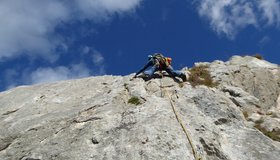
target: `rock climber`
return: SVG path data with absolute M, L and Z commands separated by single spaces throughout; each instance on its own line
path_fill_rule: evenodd
M 159 53 L 155 53 L 154 55 L 148 55 L 148 61 L 146 65 L 139 71 L 136 74 L 133 78 L 137 78 L 137 74 L 138 75 L 144 71 L 145 79 L 149 80 L 150 79 L 151 79 L 155 72 L 158 71 L 166 71 L 171 77 L 175 78 L 176 77 L 180 77 L 184 82 L 188 79 L 186 79 L 186 75 L 183 72 L 174 70 L 173 69 L 171 65 L 171 63 L 172 59 L 168 57 L 164 57 L 163 55 Z M 150 67 L 151 67 L 149 70 L 145 71 L 145 70 Z

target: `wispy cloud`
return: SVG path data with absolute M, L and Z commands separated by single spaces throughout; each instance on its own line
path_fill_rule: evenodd
M 100 52 L 96 51 L 95 51 L 92 56 L 93 57 L 92 60 L 93 58 L 93 63 L 98 66 L 99 65 L 103 64 L 104 60 L 104 58 L 102 54 Z
M 38 84 L 42 83 L 53 82 L 61 80 L 73 79 L 86 77 L 90 75 L 90 70 L 83 64 L 74 64 L 76 65 L 72 65 L 69 67 L 63 66 L 59 66 L 54 68 L 48 67 L 43 68 L 39 68 L 34 71 L 29 75 L 24 75 L 25 79 L 25 82 L 28 84 Z
M 63 24 L 67 24 L 68 22 L 89 20 L 98 23 L 106 22 L 116 15 L 120 15 L 133 13 L 142 0 L 65 0 L 49 0 L 45 1 L 31 0 L 7 0 L 5 1 L 0 1 L 0 61 L 4 61 L 21 56 L 23 54 L 28 55 L 29 58 L 43 58 L 53 64 L 60 58 L 60 53 L 64 53 L 68 51 L 70 46 L 67 37 L 62 37 L 57 34 L 56 29 Z M 61 66 L 59 65 L 54 67 L 42 66 L 28 66 L 24 68 L 16 69 L 6 69 L 1 80 L 3 86 L 4 83 L 7 89 L 23 84 L 33 84 L 50 82 L 75 78 L 85 77 L 91 75 L 96 75 L 105 74 L 105 59 L 101 53 L 89 47 L 85 47 L 81 53 L 86 54 L 90 54 L 89 56 L 92 61 L 94 68 L 90 70 L 84 63 L 78 64 L 69 64 L 65 66 Z M 90 31 L 86 28 L 83 32 L 88 35 L 90 33 L 96 33 L 95 28 L 90 28 Z
M 280 23 L 280 2 L 277 0 L 260 0 L 258 6 L 261 11 L 262 11 L 262 15 L 265 20 L 266 20 L 268 25 L 272 25 L 276 24 L 278 27 Z
M 270 37 L 266 36 L 264 36 L 259 42 L 259 46 L 263 47 L 264 46 L 270 42 L 271 41 Z
M 102 75 L 106 74 L 105 65 L 105 59 L 101 53 L 95 49 L 91 47 L 86 46 L 81 49 L 81 54 L 85 54 L 82 56 L 88 57 L 92 60 L 90 65 L 89 63 L 88 65 L 84 62 L 78 63 L 79 64 L 73 63 L 65 66 L 61 66 L 49 67 L 48 66 L 40 67 L 34 69 L 33 67 L 28 67 L 20 71 L 16 69 L 8 69 L 4 70 L 4 78 L 0 81 L 6 86 L 5 89 L 9 89 L 15 87 L 19 85 L 27 85 L 47 83 L 63 80 L 74 79 L 86 77 L 93 75 Z M 89 64 L 92 68 L 87 67 Z
M 55 53 L 55 48 L 59 45 L 63 44 L 63 47 L 67 47 L 62 38 L 55 35 L 55 28 L 62 22 L 66 22 L 76 20 L 82 20 L 87 19 L 95 21 L 107 20 L 116 14 L 123 14 L 134 10 L 139 5 L 141 0 L 74 0 L 64 1 L 50 0 L 46 1 L 30 0 L 8 0 L 6 1 L 0 1 L 0 60 L 4 58 L 9 58 L 17 56 L 21 54 L 35 55 L 38 56 L 43 57 L 51 61 L 55 61 L 60 56 Z
M 52 60 L 54 55 L 49 55 L 56 45 L 57 41 L 55 40 L 55 36 L 51 34 L 54 30 L 55 26 L 62 20 L 67 20 L 70 14 L 68 9 L 60 2 L 52 0 L 48 1 L 24 0 L 26 1 L 14 0 L 7 1 L 0 1 L 0 25 L 1 23 L 0 32 L 0 59 L 4 57 L 11 57 L 16 56 L 23 53 L 34 54 L 40 55 Z
M 105 59 L 102 53 L 95 49 L 91 47 L 87 46 L 84 46 L 82 50 L 83 54 L 84 54 L 89 57 L 91 57 L 92 61 L 93 65 L 94 63 L 95 68 L 94 75 L 102 75 L 106 73 L 105 68 Z
M 98 20 L 105 20 L 111 17 L 112 15 L 117 14 L 121 14 L 124 12 L 133 11 L 139 4 L 142 0 L 75 0 L 75 4 L 79 10 L 80 14 L 80 18 L 84 18 Z
M 264 26 L 276 25 L 278 27 L 280 23 L 280 5 L 279 1 L 275 0 L 258 0 L 254 1 L 240 0 L 202 0 L 200 1 L 196 1 L 198 4 L 198 8 L 197 8 L 199 15 L 209 21 L 211 28 L 219 35 L 224 35 L 230 39 L 234 39 L 238 32 L 246 27 L 251 25 L 255 27 L 260 28 Z

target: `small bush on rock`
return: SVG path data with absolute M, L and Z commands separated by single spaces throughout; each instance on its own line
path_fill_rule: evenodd
M 267 131 L 265 128 L 261 126 L 261 123 L 257 123 L 255 126 L 255 128 L 256 128 L 260 131 L 265 135 L 272 139 L 272 140 L 279 141 L 280 143 L 280 130 L 276 130 L 274 129 L 271 131 Z
M 264 59 L 262 55 L 257 53 L 257 55 L 256 53 L 253 57 L 257 58 L 258 59 L 263 60 Z
M 196 66 L 190 69 L 189 81 L 192 86 L 194 87 L 198 85 L 204 85 L 209 87 L 213 87 L 217 86 L 217 83 L 214 82 L 209 71 L 208 70 L 208 66 L 204 65 L 199 65 L 201 66 Z
M 132 97 L 128 100 L 128 103 L 136 105 L 140 105 L 141 103 L 139 98 L 134 96 Z
M 246 120 L 248 119 L 249 115 L 247 111 L 243 111 L 243 114 Z

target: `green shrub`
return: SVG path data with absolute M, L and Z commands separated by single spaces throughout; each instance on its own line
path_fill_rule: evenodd
M 189 79 L 188 79 L 191 85 L 194 87 L 198 85 L 204 85 L 209 87 L 213 87 L 217 86 L 217 83 L 214 82 L 209 71 L 208 70 L 208 66 L 204 65 L 199 65 L 201 66 L 196 66 L 192 68 L 188 71 L 190 71 Z
M 139 98 L 134 96 L 132 97 L 128 100 L 128 103 L 136 105 L 140 105 L 141 103 Z
M 263 60 L 264 58 L 261 54 L 258 53 L 256 54 L 252 56 L 258 59 Z

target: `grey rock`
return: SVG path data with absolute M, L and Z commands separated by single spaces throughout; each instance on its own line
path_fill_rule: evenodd
M 251 121 L 256 123 L 262 121 L 263 119 L 261 118 L 263 118 L 260 114 L 254 113 L 248 117 L 248 121 Z
M 262 124 L 261 125 L 265 130 L 270 132 L 274 130 L 277 131 L 279 130 L 280 132 L 280 119 L 277 118 L 265 117 Z M 280 139 L 280 134 L 279 137 Z
M 217 88 L 210 88 L 203 86 L 193 87 L 187 83 L 182 87 L 169 77 L 147 81 L 140 79 L 131 80 L 133 75 L 123 76 L 102 76 L 31 86 L 22 86 L 0 93 L 0 159 L 6 160 L 15 159 L 65 159 L 82 160 L 87 159 L 122 160 L 131 159 L 136 160 L 140 159 L 155 160 L 161 159 L 172 160 L 189 160 L 194 159 L 194 154 L 203 159 L 212 160 L 224 159 L 231 160 L 258 160 L 278 159 L 280 155 L 280 143 L 270 138 L 249 123 L 257 122 L 259 118 L 264 120 L 260 125 L 268 130 L 276 130 L 279 125 L 278 117 L 260 113 L 272 112 L 278 115 L 279 101 L 279 87 L 278 66 L 249 57 L 233 57 L 229 62 L 216 61 L 209 63 L 200 63 L 209 65 L 211 74 L 220 84 Z M 135 105 L 128 102 L 131 97 L 136 97 L 141 101 L 141 105 Z M 244 117 L 244 111 L 248 111 L 251 122 L 247 121 L 249 117 Z M 259 71 L 265 73 L 266 77 L 260 76 Z M 254 118 L 257 113 L 260 117 Z M 186 131 L 182 128 L 181 124 L 185 127 Z
M 272 108 L 276 108 L 277 104 L 277 98 L 279 97 L 280 77 L 279 79 L 280 74 L 280 70 L 278 65 L 269 63 L 269 62 L 252 57 L 248 56 L 243 57 L 237 56 L 233 56 L 230 61 L 223 63 L 214 63 L 210 64 L 210 70 L 211 74 L 216 81 L 220 83 L 220 87 L 222 88 L 227 85 L 237 87 L 242 89 L 249 94 L 259 99 L 261 111 L 265 112 Z

